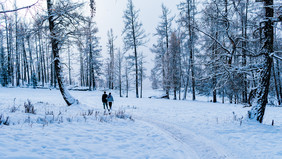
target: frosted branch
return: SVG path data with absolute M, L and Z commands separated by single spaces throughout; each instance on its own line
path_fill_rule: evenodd
M 27 6 L 15 9 L 11 10 L 8 10 L 0 11 L 0 14 L 12 12 L 14 12 L 24 9 L 28 9 L 35 5 L 40 1 L 38 0 L 36 0 L 38 1 L 33 4 L 28 6 Z

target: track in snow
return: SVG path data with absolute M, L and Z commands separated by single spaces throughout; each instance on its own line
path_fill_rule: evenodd
M 174 124 L 170 123 L 165 123 L 148 120 L 141 118 L 136 118 L 139 120 L 143 122 L 143 123 L 159 129 L 167 134 L 182 145 L 184 153 L 188 156 L 185 157 L 195 159 L 193 158 L 208 159 L 219 159 L 238 158 L 231 153 L 227 150 L 221 145 L 212 140 L 200 135 L 193 132 L 187 129 L 179 127 Z

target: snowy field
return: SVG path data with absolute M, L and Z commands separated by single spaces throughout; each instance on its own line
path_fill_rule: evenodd
M 10 88 L 0 88 L 0 115 L 2 122 L 0 126 L 0 158 L 63 158 L 128 159 L 143 159 L 147 158 L 156 159 L 209 159 L 213 158 L 220 159 L 228 158 L 233 159 L 277 159 L 282 158 L 282 108 L 276 107 L 267 107 L 264 123 L 262 124 L 247 120 L 246 115 L 249 108 L 245 108 L 241 105 L 210 103 L 208 97 L 203 97 L 197 101 L 177 101 L 161 99 L 149 99 L 148 96 L 158 96 L 162 92 L 152 91 L 145 91 L 146 98 L 136 99 L 132 94 L 130 98 L 119 98 L 117 92 L 112 92 L 115 100 L 111 115 L 103 114 L 101 99 L 102 91 L 88 92 L 71 91 L 72 95 L 80 100 L 80 105 L 66 106 L 58 90 L 54 90 Z M 24 104 L 28 98 L 35 109 L 35 114 L 24 113 Z M 3 124 L 8 118 L 9 127 Z M 273 119 L 275 126 L 270 126 Z

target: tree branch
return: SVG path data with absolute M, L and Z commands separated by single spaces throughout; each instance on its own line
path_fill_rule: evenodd
M 280 60 L 282 60 L 282 57 L 279 56 L 274 53 L 281 53 L 281 51 L 276 51 L 278 52 L 274 52 L 270 54 L 270 56 L 276 58 Z
M 220 42 L 211 35 L 203 31 L 197 27 L 196 27 L 192 25 L 191 26 L 200 32 L 214 40 L 217 44 L 219 44 L 222 49 L 231 54 L 231 51 L 227 49 L 227 48 L 223 46 L 221 42 Z
M 20 11 L 18 10 L 26 9 L 30 8 L 35 5 L 40 1 L 38 0 L 36 0 L 38 1 L 33 4 L 28 6 L 27 6 L 15 9 L 12 10 L 0 11 L 0 14 L 6 13 Z

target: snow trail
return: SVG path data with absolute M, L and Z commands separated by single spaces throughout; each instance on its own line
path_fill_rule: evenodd
M 187 129 L 179 127 L 174 124 L 166 122 L 167 123 L 145 119 L 141 117 L 137 117 L 135 118 L 147 124 L 158 128 L 164 132 L 168 134 L 183 145 L 185 148 L 187 157 L 196 158 L 206 159 L 210 158 L 221 159 L 226 159 L 230 158 L 235 159 L 240 158 L 235 156 L 221 145 L 203 136 L 197 134 Z
M 179 147 L 179 148 L 185 156 L 184 158 L 187 159 L 200 159 L 200 157 L 196 151 L 189 145 L 180 138 L 170 131 L 169 131 L 166 129 L 159 126 L 154 123 L 150 122 L 148 122 L 139 118 L 138 117 L 138 121 L 144 123 L 142 124 L 147 125 L 154 128 L 158 130 L 160 134 L 164 135 L 167 139 L 173 143 L 177 142 Z

